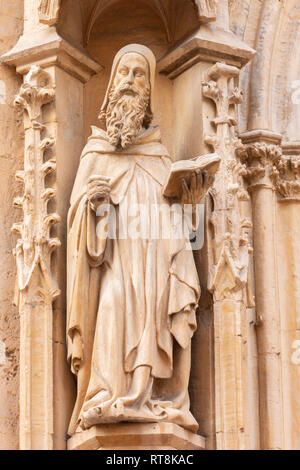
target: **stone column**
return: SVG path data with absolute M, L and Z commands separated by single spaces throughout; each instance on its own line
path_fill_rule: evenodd
M 20 449 L 66 449 L 66 431 L 74 402 L 74 384 L 66 360 L 65 334 L 66 258 L 66 221 L 70 195 L 84 141 L 83 110 L 83 87 L 91 75 L 100 71 L 101 67 L 82 51 L 59 36 L 52 25 L 57 15 L 57 9 L 43 9 L 38 12 L 36 3 L 26 0 L 25 5 L 25 16 L 24 33 L 15 47 L 1 58 L 5 63 L 16 67 L 17 72 L 25 77 L 16 104 L 26 110 L 24 117 L 25 129 L 24 170 L 18 173 L 17 177 L 24 181 L 24 196 L 16 201 L 16 205 L 24 207 L 24 221 L 13 228 L 21 234 L 16 250 L 18 274 L 18 302 L 21 320 L 21 340 L 20 421 Z M 51 257 L 51 252 L 60 245 L 59 250 Z
M 51 254 L 60 244 L 59 239 L 51 236 L 51 226 L 61 221 L 58 213 L 48 213 L 48 203 L 55 195 L 55 188 L 45 186 L 46 175 L 56 171 L 56 158 L 52 155 L 48 160 L 44 161 L 46 150 L 55 144 L 55 140 L 48 136 L 42 137 L 42 132 L 45 128 L 42 121 L 42 106 L 54 100 L 55 92 L 50 82 L 50 76 L 37 66 L 33 66 L 27 76 L 15 101 L 15 106 L 26 111 L 25 124 L 24 170 L 18 172 L 16 176 L 24 185 L 24 195 L 15 199 L 15 206 L 23 209 L 24 215 L 23 222 L 13 225 L 13 231 L 20 235 L 15 251 L 18 277 L 15 302 L 19 309 L 20 319 L 20 449 L 41 448 L 52 448 L 53 420 L 53 384 L 52 375 L 53 363 L 51 339 L 53 335 L 52 318 L 52 303 L 60 294 L 56 280 L 51 271 Z M 38 447 L 34 446 L 38 442 Z
M 291 436 L 298 434 L 292 431 L 299 426 L 299 417 L 296 412 L 299 402 L 294 394 L 299 380 L 299 367 L 294 364 L 292 358 L 298 355 L 297 306 L 297 293 L 299 289 L 299 277 L 296 259 L 298 255 L 299 235 L 296 225 L 298 205 L 296 198 L 298 191 L 297 163 L 295 158 L 298 154 L 293 143 L 281 145 L 281 136 L 273 132 L 280 128 L 278 113 L 273 105 L 276 101 L 278 72 L 282 65 L 274 64 L 279 51 L 283 25 L 289 15 L 289 7 L 275 0 L 266 0 L 262 3 L 258 29 L 256 35 L 256 47 L 258 54 L 252 64 L 248 121 L 248 131 L 241 137 L 247 148 L 248 173 L 253 209 L 254 240 L 257 314 L 257 335 L 259 347 L 259 363 L 260 423 L 261 449 L 274 449 L 298 448 L 300 443 Z M 280 146 L 285 150 L 282 157 Z
M 300 254 L 300 234 L 299 225 L 300 203 L 300 146 L 299 142 L 282 143 L 283 155 L 278 170 L 276 185 L 278 196 L 277 253 L 278 273 L 279 305 L 281 316 L 281 343 L 283 410 L 284 420 L 283 424 L 284 430 L 284 449 L 300 449 L 300 437 L 298 432 L 300 425 L 300 399 L 299 395 L 300 381 L 300 268 L 299 264 Z
M 239 75 L 239 69 L 222 63 L 216 63 L 207 73 L 207 81 L 203 83 L 204 96 L 214 101 L 216 108 L 216 115 L 214 122 L 216 129 L 216 135 L 206 136 L 206 140 L 222 158 L 221 167 L 216 176 L 215 183 L 208 202 L 207 229 L 209 264 L 209 289 L 213 294 L 214 304 L 215 365 L 216 387 L 216 432 L 218 449 L 245 449 L 251 447 L 250 442 L 249 419 L 247 411 L 247 403 L 249 403 L 248 352 L 247 309 L 254 306 L 254 300 L 251 293 L 250 258 L 252 251 L 249 237 L 252 226 L 251 221 L 246 216 L 247 193 L 243 187 L 242 176 L 244 169 L 236 156 L 236 150 L 242 146 L 235 133 L 236 117 L 236 105 L 242 101 L 242 94 L 235 85 Z
M 253 321 L 253 297 L 251 293 L 250 270 L 251 248 L 248 236 L 252 224 L 248 217 L 249 196 L 243 189 L 242 173 L 243 167 L 234 153 L 240 145 L 235 135 L 236 107 L 242 98 L 237 86 L 240 68 L 254 56 L 255 52 L 235 36 L 228 28 L 228 1 L 218 2 L 217 24 L 202 25 L 200 29 L 165 56 L 158 64 L 161 73 L 166 74 L 174 83 L 175 131 L 175 159 L 183 159 L 210 152 L 211 147 L 222 156 L 222 164 L 206 208 L 207 218 L 206 242 L 202 252 L 194 254 L 198 265 L 202 292 L 198 317 L 198 330 L 194 339 L 194 366 L 191 383 L 191 399 L 195 388 L 198 404 L 193 411 L 200 421 L 200 432 L 207 436 L 207 448 L 229 449 L 258 448 L 258 410 L 257 387 L 252 371 L 256 369 L 256 362 L 250 346 L 254 340 Z M 200 85 L 203 80 L 207 81 L 203 87 L 204 97 Z M 205 133 L 213 133 L 204 141 Z M 250 417 L 249 408 L 254 410 Z M 209 292 L 213 293 L 213 300 Z
M 272 132 L 259 130 L 245 133 L 241 137 L 243 142 L 246 146 L 246 159 L 248 166 L 245 176 L 249 183 L 248 189 L 251 194 L 253 217 L 253 229 L 257 322 L 259 374 L 260 411 L 261 449 L 281 449 L 283 444 L 282 378 L 281 345 L 280 333 L 281 329 L 281 322 L 279 306 L 279 288 L 277 278 L 277 236 L 276 232 L 277 222 L 277 214 L 275 185 L 278 171 L 277 167 L 281 159 L 281 136 Z

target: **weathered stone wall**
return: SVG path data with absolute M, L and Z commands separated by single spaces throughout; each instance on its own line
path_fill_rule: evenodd
M 64 261 L 65 251 L 66 217 L 69 197 L 81 149 L 90 133 L 90 125 L 99 125 L 97 117 L 107 84 L 113 56 L 120 47 L 131 42 L 139 42 L 149 46 L 159 60 L 195 20 L 187 15 L 181 15 L 180 21 L 174 20 L 175 36 L 168 38 L 161 19 L 148 7 L 135 0 L 123 0 L 102 14 L 95 22 L 87 35 L 89 22 L 94 4 L 94 0 L 63 0 L 57 31 L 68 41 L 85 51 L 105 68 L 84 83 L 75 82 L 77 64 L 66 63 L 66 70 L 53 70 L 53 79 L 56 83 L 57 102 L 47 118 L 57 139 L 58 173 L 58 211 L 63 218 L 58 232 L 63 245 L 59 258 Z M 219 12 L 215 28 L 229 28 L 237 37 L 258 52 L 257 57 L 243 68 L 240 75 L 240 87 L 244 93 L 244 101 L 239 107 L 238 129 L 241 134 L 247 131 L 266 129 L 283 136 L 283 143 L 294 144 L 295 152 L 284 150 L 290 156 L 300 155 L 300 56 L 296 48 L 300 40 L 300 0 L 218 0 Z M 249 380 L 247 413 L 248 431 L 252 449 L 269 445 L 262 439 L 259 443 L 258 416 L 250 408 L 258 410 L 259 399 L 268 389 L 277 396 L 274 401 L 279 448 L 299 448 L 300 404 L 299 397 L 300 375 L 299 357 L 300 343 L 300 276 L 299 263 L 300 249 L 299 214 L 300 201 L 294 200 L 277 203 L 275 195 L 272 199 L 272 235 L 274 239 L 274 248 L 270 255 L 273 267 L 271 283 L 262 286 L 262 292 L 275 285 L 277 318 L 265 337 L 272 343 L 277 334 L 278 348 L 273 351 L 278 373 L 277 379 L 270 374 L 271 382 L 267 383 L 262 373 L 257 385 L 258 364 L 263 354 L 257 354 L 256 340 L 260 333 L 268 328 L 259 310 L 247 309 L 248 367 Z M 18 431 L 19 409 L 19 313 L 12 304 L 16 272 L 12 251 L 15 246 L 15 238 L 10 231 L 12 224 L 22 218 L 21 211 L 13 209 L 13 199 L 23 191 L 15 180 L 15 172 L 23 168 L 23 117 L 13 108 L 13 101 L 23 80 L 14 68 L 0 64 L 0 186 L 2 190 L 0 209 L 0 257 L 1 261 L 0 284 L 0 449 L 17 449 L 19 444 Z M 175 159 L 189 158 L 211 150 L 202 140 L 208 123 L 214 118 L 214 105 L 202 98 L 201 79 L 210 65 L 203 58 L 172 80 L 157 72 L 155 104 L 155 123 L 160 125 L 164 142 Z M 198 318 L 198 330 L 193 341 L 193 362 L 190 386 L 193 411 L 200 423 L 200 433 L 208 437 L 207 448 L 216 448 L 215 409 L 214 322 L 211 296 L 206 289 L 207 278 L 206 253 L 198 259 L 203 293 Z M 74 386 L 65 357 L 64 291 L 54 309 L 54 448 L 64 448 L 66 440 L 65 429 L 74 400 L 73 391 Z M 27 40 L 47 34 L 47 25 L 38 22 L 38 0 L 0 0 L 0 55 L 10 50 L 16 43 L 24 28 Z M 261 241 L 268 231 L 264 217 L 258 218 L 257 231 Z M 60 287 L 65 290 L 65 269 L 59 261 L 58 275 Z M 273 430 L 269 422 L 260 422 L 260 426 L 267 434 Z M 270 272 L 267 257 L 263 255 L 266 280 Z M 255 276 L 259 277 L 262 266 L 259 262 L 255 267 Z M 265 201 L 262 197 L 261 213 L 266 212 Z M 250 207 L 248 219 L 255 217 Z
M 10 231 L 11 226 L 18 218 L 18 213 L 13 208 L 13 200 L 18 192 L 18 187 L 15 182 L 15 173 L 17 169 L 21 169 L 23 164 L 23 120 L 13 108 L 13 101 L 22 80 L 17 77 L 14 70 L 4 65 L 0 65 L 0 185 L 1 189 L 0 220 L 0 257 L 1 261 L 0 284 L 0 449 L 18 449 L 18 423 L 19 407 L 18 403 L 19 341 L 19 321 L 17 309 L 12 305 L 16 272 L 12 251 L 14 247 L 14 241 Z M 23 0 L 17 0 L 10 2 L 0 0 L 0 54 L 4 53 L 14 46 L 23 29 Z

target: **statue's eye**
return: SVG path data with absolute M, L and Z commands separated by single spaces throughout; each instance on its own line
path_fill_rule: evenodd
M 136 75 L 135 73 L 136 77 L 143 77 L 145 75 L 143 71 L 139 70 L 141 71 L 136 71 Z
M 120 72 L 119 73 L 124 76 L 126 76 L 128 73 L 127 69 L 122 69 L 118 71 Z

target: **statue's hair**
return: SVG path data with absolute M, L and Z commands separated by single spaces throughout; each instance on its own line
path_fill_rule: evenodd
M 153 114 L 150 109 L 150 106 L 148 106 L 145 112 L 145 114 L 143 122 L 143 127 L 148 128 L 153 120 Z M 106 125 L 107 114 L 107 110 L 101 110 L 98 117 L 100 121 L 100 122 Z

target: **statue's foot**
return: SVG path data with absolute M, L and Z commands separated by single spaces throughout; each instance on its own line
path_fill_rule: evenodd
M 99 392 L 91 398 L 86 402 L 83 408 L 83 411 L 86 412 L 90 409 L 98 406 L 101 405 L 110 399 L 110 393 L 106 390 L 102 390 Z
M 83 413 L 81 419 L 81 427 L 85 429 L 87 429 L 101 422 L 102 412 L 102 408 L 101 406 L 97 406 L 92 408 L 91 408 Z
M 172 409 L 173 407 L 173 403 L 170 401 L 165 401 L 155 400 L 151 400 L 153 401 L 149 402 L 149 406 L 153 414 L 161 419 L 163 419 L 167 418 L 167 414 L 166 409 Z
M 116 409 L 125 411 L 124 410 L 124 408 L 130 408 L 138 405 L 141 400 L 141 396 L 138 394 L 132 396 L 131 395 L 123 397 L 117 400 L 118 403 Z
M 124 417 L 125 414 L 124 405 L 123 399 L 119 398 L 113 403 L 112 408 L 112 412 L 113 416 L 118 417 Z
M 151 374 L 151 367 L 147 366 L 140 366 L 134 370 L 131 384 L 128 395 L 121 398 L 124 407 L 129 408 L 133 407 L 138 408 L 142 406 L 151 396 L 152 387 L 153 383 L 153 379 L 150 374 Z

